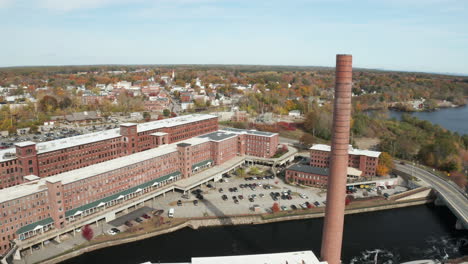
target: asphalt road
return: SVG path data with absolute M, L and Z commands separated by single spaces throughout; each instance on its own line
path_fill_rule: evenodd
M 433 174 L 429 172 L 412 165 L 408 164 L 403 165 L 399 163 L 395 163 L 397 169 L 419 178 L 425 181 L 438 191 L 445 199 L 451 208 L 451 209 L 457 211 L 453 213 L 456 213 L 459 218 L 460 216 L 464 219 L 460 219 L 464 224 L 465 228 L 468 229 L 468 198 L 458 189 L 446 181 Z

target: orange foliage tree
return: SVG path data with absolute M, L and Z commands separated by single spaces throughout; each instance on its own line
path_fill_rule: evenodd
M 279 204 L 275 202 L 272 207 L 272 211 L 275 213 L 280 211 L 280 209 Z

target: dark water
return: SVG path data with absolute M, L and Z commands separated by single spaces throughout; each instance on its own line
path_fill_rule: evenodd
M 197 230 L 185 229 L 173 233 L 136 242 L 95 251 L 64 262 L 68 264 L 103 263 L 115 263 L 132 264 L 150 261 L 154 263 L 163 262 L 188 262 L 193 257 L 268 253 L 307 250 L 312 250 L 318 257 L 320 253 L 321 234 L 323 219 L 311 219 L 252 226 L 233 226 L 206 228 Z M 373 263 L 374 255 L 368 252 L 380 250 L 378 263 L 395 263 L 419 259 L 442 259 L 458 257 L 468 254 L 468 232 L 455 230 L 456 219 L 446 207 L 435 207 L 431 205 L 420 206 L 346 216 L 342 256 L 345 263 Z
M 415 112 L 409 113 L 412 115 L 420 119 L 429 121 L 434 124 L 437 124 L 447 129 L 460 134 L 468 134 L 468 105 L 463 107 L 453 108 L 446 108 L 431 112 Z M 404 112 L 395 111 L 391 110 L 393 111 L 389 111 L 389 118 L 395 118 L 400 119 Z

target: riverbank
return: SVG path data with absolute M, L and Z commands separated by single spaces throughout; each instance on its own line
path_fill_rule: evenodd
M 58 263 L 81 255 L 85 253 L 105 248 L 133 242 L 174 232 L 182 229 L 188 227 L 192 229 L 198 229 L 204 227 L 211 227 L 233 225 L 257 225 L 288 221 L 318 218 L 324 217 L 324 207 L 305 210 L 282 212 L 274 214 L 236 215 L 217 217 L 211 217 L 176 219 L 162 228 L 151 231 L 145 230 L 123 237 L 119 236 L 113 237 L 103 237 L 108 240 L 103 240 L 99 237 L 95 240 L 78 246 L 50 259 L 42 261 L 42 263 Z M 431 203 L 432 199 L 426 197 L 401 201 L 381 200 L 372 200 L 353 203 L 347 206 L 346 214 L 355 214 L 394 209 Z

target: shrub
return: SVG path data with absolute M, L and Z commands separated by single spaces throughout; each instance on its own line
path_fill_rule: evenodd
M 84 238 L 89 241 L 93 238 L 94 233 L 92 229 L 89 225 L 85 225 L 87 226 L 84 226 L 82 230 L 82 234 L 83 238 Z

